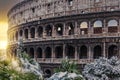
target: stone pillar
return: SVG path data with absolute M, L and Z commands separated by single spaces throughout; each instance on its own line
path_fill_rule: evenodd
M 23 33 L 22 37 L 24 41 L 25 39 L 25 32 L 23 28 L 22 33 L 23 31 L 22 35 Z
M 65 46 L 67 45 L 63 44 L 63 58 L 64 60 L 66 56 L 65 53 L 66 51 Z
M 88 49 L 88 59 L 93 59 L 93 54 L 91 46 L 91 44 L 89 44 Z
M 77 21 L 75 21 L 75 25 L 74 34 L 76 35 L 80 34 L 78 32 L 78 25 Z
M 28 29 L 28 39 L 31 39 L 31 36 L 30 29 Z
M 93 33 L 93 26 L 91 26 L 91 22 L 89 20 L 88 25 L 88 32 L 89 38 Z
M 107 57 L 106 54 L 106 44 L 107 43 L 103 42 L 103 57 Z
M 106 24 L 106 20 L 104 19 L 103 25 L 104 23 L 103 29 L 103 33 L 105 37 L 107 32 L 108 34 L 108 28 Z
M 53 24 L 52 31 L 52 37 L 55 37 L 56 35 L 56 30 L 54 25 Z
M 43 38 L 46 38 L 46 34 L 45 27 L 43 27 Z
M 78 51 L 77 53 L 78 49 L 77 51 L 77 46 L 75 46 L 75 60 L 78 60 Z
M 63 27 L 63 36 L 66 36 L 66 24 L 64 22 Z
M 36 27 L 35 30 L 35 38 L 38 38 L 38 27 Z

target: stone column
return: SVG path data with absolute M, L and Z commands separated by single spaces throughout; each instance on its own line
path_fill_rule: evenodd
M 63 27 L 63 36 L 66 36 L 66 24 L 64 22 Z
M 77 35 L 78 35 L 78 24 L 76 20 L 75 23 L 75 27 L 74 34 Z
M 55 54 L 54 46 L 52 46 L 52 57 L 51 55 L 52 62 L 54 62 Z
M 78 51 L 77 53 L 78 49 L 77 51 L 77 46 L 75 46 L 75 60 L 78 60 Z
M 103 25 L 104 23 L 103 29 L 103 33 L 105 37 L 107 32 L 108 34 L 108 28 L 106 24 L 106 20 L 104 19 Z
M 38 38 L 38 27 L 36 27 L 35 30 L 35 38 Z
M 52 31 L 52 37 L 55 37 L 56 36 L 56 32 L 55 27 L 53 24 Z
M 88 59 L 93 59 L 93 54 L 91 46 L 91 44 L 89 44 L 88 49 Z
M 107 43 L 103 42 L 103 57 L 107 57 L 106 54 L 106 44 Z
M 31 36 L 30 29 L 28 29 L 28 39 L 31 39 Z
M 63 44 L 63 58 L 64 60 L 66 56 L 65 53 L 66 52 L 65 49 L 66 51 L 65 46 L 67 45 Z
M 45 27 L 43 27 L 43 38 L 46 38 L 46 34 Z
M 88 25 L 88 32 L 89 38 L 93 33 L 93 26 L 91 26 L 91 22 L 89 20 Z

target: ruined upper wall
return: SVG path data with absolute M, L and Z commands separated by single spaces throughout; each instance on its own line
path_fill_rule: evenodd
M 49 18 L 63 16 L 69 15 L 82 14 L 96 12 L 110 11 L 119 10 L 120 8 L 120 0 L 23 0 L 23 1 L 15 5 L 8 13 L 9 22 L 9 26 L 11 27 L 21 24 L 36 20 L 44 19 Z

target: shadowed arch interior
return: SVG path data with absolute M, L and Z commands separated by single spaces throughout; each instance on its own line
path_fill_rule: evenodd
M 63 47 L 61 46 L 57 46 L 55 49 L 55 54 L 56 58 L 62 58 L 63 56 Z
M 85 58 L 86 60 L 87 56 L 87 47 L 83 45 L 83 46 L 80 47 L 80 52 L 79 57 L 80 59 L 84 59 Z
M 118 56 L 117 49 L 119 48 L 115 45 L 111 45 L 110 47 L 109 45 L 108 52 L 108 58 L 111 58 L 113 56 Z
M 73 46 L 67 45 L 66 48 L 66 56 L 69 58 L 74 58 L 75 56 L 75 48 Z
M 101 46 L 98 45 L 94 47 L 94 51 L 93 58 L 96 59 L 97 59 L 102 56 L 102 50 Z
M 37 58 L 42 58 L 42 49 L 41 48 L 37 48 Z
M 52 51 L 50 47 L 47 47 L 45 50 L 45 58 L 51 58 L 52 54 Z
M 30 48 L 29 54 L 31 58 L 34 58 L 34 48 Z

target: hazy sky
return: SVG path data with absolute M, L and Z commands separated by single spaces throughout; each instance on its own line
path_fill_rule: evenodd
M 21 0 L 0 0 L 0 23 L 2 21 L 6 21 L 7 19 L 7 13 L 10 8 L 14 5 L 17 4 L 15 3 Z
M 18 1 L 22 1 L 20 0 L 0 0 L 0 49 L 5 47 L 2 46 L 6 46 L 5 45 L 7 41 L 7 31 L 8 27 L 7 14 L 11 7 L 17 3 Z

